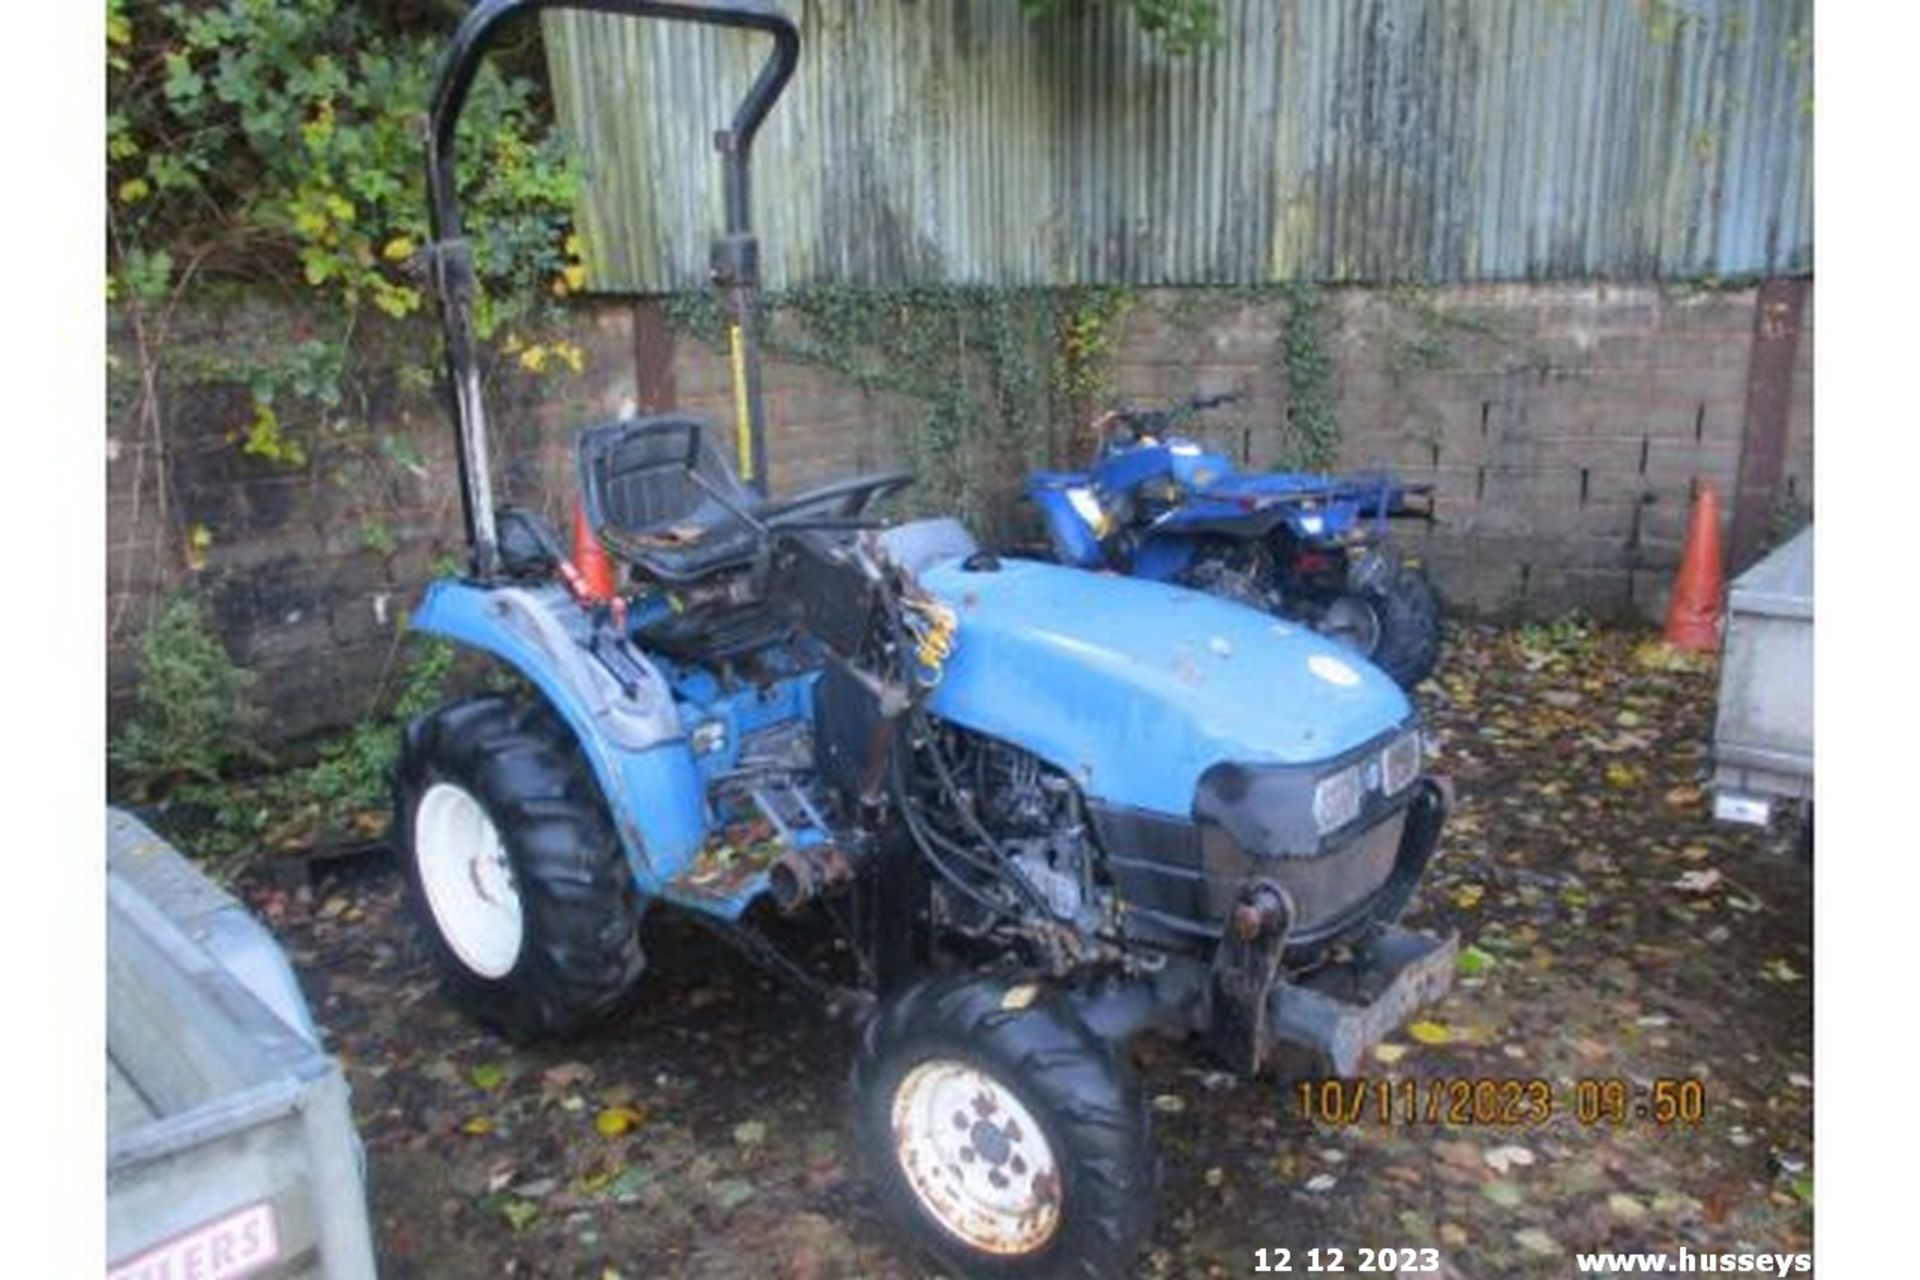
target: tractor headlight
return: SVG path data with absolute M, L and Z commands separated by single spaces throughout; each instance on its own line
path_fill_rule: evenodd
M 1324 836 L 1358 817 L 1366 789 L 1361 765 L 1353 764 L 1325 777 L 1316 784 L 1313 795 L 1313 814 L 1317 829 Z
M 1411 783 L 1420 773 L 1422 752 L 1419 729 L 1414 729 L 1400 736 L 1382 751 L 1380 759 L 1380 770 L 1383 794 L 1390 796 L 1398 793 Z

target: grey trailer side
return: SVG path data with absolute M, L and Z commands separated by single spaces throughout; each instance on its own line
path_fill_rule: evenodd
M 297 985 L 272 936 L 235 901 L 131 815 L 110 809 L 107 888 L 107 1018 L 108 1080 L 107 1223 L 110 1280 L 169 1275 L 358 1278 L 375 1276 L 358 1145 L 340 1065 L 322 1051 Z
M 1736 578 L 1730 589 L 1713 747 L 1715 815 L 1724 820 L 1766 823 L 1779 801 L 1811 803 L 1813 795 L 1813 532 L 1810 526 Z

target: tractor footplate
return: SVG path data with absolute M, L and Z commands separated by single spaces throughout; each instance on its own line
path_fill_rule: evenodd
M 1443 938 L 1391 925 L 1357 952 L 1351 962 L 1331 964 L 1296 984 L 1278 983 L 1268 996 L 1266 1034 L 1273 1039 L 1316 1052 L 1330 1076 L 1349 1077 L 1358 1074 L 1363 1054 L 1398 1028 L 1415 1010 L 1435 1002 L 1451 988 L 1456 967 L 1459 938 L 1453 933 Z
M 763 821 L 746 821 L 722 827 L 709 838 L 688 868 L 670 882 L 673 889 L 681 894 L 706 898 L 728 898 L 738 893 L 757 876 L 770 869 L 788 848 L 771 825 Z

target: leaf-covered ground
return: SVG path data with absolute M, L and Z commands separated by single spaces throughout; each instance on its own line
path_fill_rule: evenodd
M 1308 1124 L 1293 1088 L 1271 1080 L 1237 1085 L 1181 1046 L 1151 1041 L 1139 1053 L 1166 1158 L 1166 1196 L 1144 1275 L 1252 1275 L 1256 1247 L 1321 1248 L 1363 1248 L 1435 1246 L 1451 1276 L 1572 1275 L 1574 1250 L 1800 1251 L 1812 1248 L 1812 869 L 1792 854 L 1792 837 L 1712 824 L 1704 787 L 1713 673 L 1669 660 L 1642 635 L 1560 629 L 1458 629 L 1437 678 L 1419 693 L 1459 804 L 1412 923 L 1462 934 L 1462 974 L 1452 994 L 1380 1050 L 1368 1069 L 1375 1080 L 1548 1079 L 1556 1113 L 1543 1125 Z M 520 1051 L 473 1027 L 444 1003 L 400 907 L 398 877 L 386 861 L 361 861 L 294 891 L 257 880 L 248 894 L 286 940 L 319 1019 L 347 1066 L 369 1159 L 371 1209 L 386 1277 L 920 1276 L 876 1214 L 845 1146 L 850 1035 L 707 934 L 654 917 L 648 927 L 651 968 L 635 1013 L 616 1028 L 568 1045 Z M 1660 1080 L 1702 1080 L 1705 1118 L 1666 1126 L 1633 1114 Z M 1624 1081 L 1629 1113 L 1621 1123 L 1583 1124 L 1575 1112 L 1580 1080 Z

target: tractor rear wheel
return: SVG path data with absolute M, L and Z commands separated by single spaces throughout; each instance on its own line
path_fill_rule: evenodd
M 1441 606 L 1426 574 L 1416 567 L 1401 567 L 1380 585 L 1332 600 L 1321 620 L 1320 631 L 1350 646 L 1408 690 L 1432 673 L 1440 648 Z
M 450 997 L 472 1017 L 518 1040 L 579 1031 L 618 1012 L 645 965 L 637 930 L 644 907 L 598 786 L 570 731 L 544 702 L 481 696 L 448 705 L 409 726 L 396 775 L 396 841 L 412 906 Z
M 1122 1053 L 1090 1031 L 1065 1002 L 1037 985 L 959 975 L 928 979 L 888 1003 L 867 1025 L 853 1071 L 856 1140 L 888 1214 L 946 1269 L 963 1275 L 1005 1277 L 1126 1275 L 1152 1223 L 1159 1173 L 1145 1100 Z

